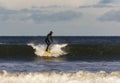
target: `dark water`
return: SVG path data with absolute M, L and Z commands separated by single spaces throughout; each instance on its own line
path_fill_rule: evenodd
M 15 72 L 29 72 L 48 71 L 64 71 L 64 72 L 84 70 L 82 71 L 102 71 L 100 70 L 109 71 L 119 71 L 120 69 L 120 37 L 78 37 L 53 37 L 54 42 L 52 43 L 57 44 L 69 44 L 65 47 L 61 49 L 68 53 L 67 54 L 57 57 L 40 57 L 35 54 L 35 50 L 30 46 L 27 44 L 32 43 L 36 44 L 34 45 L 45 44 L 44 40 L 45 38 L 46 37 L 37 36 L 33 37 L 0 37 L 0 71 L 5 70 Z
M 62 43 L 75 44 L 80 44 L 85 45 L 83 44 L 88 45 L 94 45 L 98 44 L 97 45 L 99 44 L 102 45 L 100 44 L 105 45 L 120 45 L 120 37 L 114 37 L 116 36 L 109 37 L 111 36 L 107 37 L 93 36 L 94 37 L 89 36 L 91 37 L 85 36 L 86 37 L 76 36 L 55 36 L 54 38 L 53 36 L 54 43 L 58 43 L 58 44 Z M 0 37 L 0 43 L 3 44 L 11 44 L 9 45 L 13 44 L 16 45 L 20 44 L 25 45 L 32 42 L 33 43 L 37 44 L 40 43 L 44 43 L 44 41 L 45 37 L 41 36 L 12 36 L 14 37 L 8 36 L 2 36 L 4 37 Z
M 54 40 L 54 44 L 69 44 L 65 47 L 61 49 L 68 53 L 67 54 L 59 57 L 55 59 L 63 58 L 64 60 L 64 58 L 69 61 L 82 60 L 86 60 L 90 61 L 91 60 L 95 61 L 100 60 L 120 60 L 120 37 L 54 37 L 53 40 Z M 36 51 L 32 48 L 33 47 L 26 45 L 29 43 L 33 43 L 37 45 L 38 44 L 45 44 L 44 39 L 46 38 L 44 37 L 0 37 L 0 59 L 15 59 L 21 60 L 25 59 L 23 60 L 33 60 L 41 57 L 36 56 L 34 52 Z
M 120 46 L 114 45 L 85 45 L 75 44 L 71 44 L 61 49 L 64 50 L 66 53 L 67 51 L 67 54 L 60 56 L 56 58 L 57 57 L 49 57 L 54 60 L 55 58 L 55 60 L 57 59 L 60 60 L 58 59 L 62 60 L 60 59 L 64 60 L 64 59 L 68 61 L 77 61 L 81 60 L 92 61 L 97 61 L 101 60 L 103 61 L 110 60 L 114 61 L 112 60 L 120 60 Z M 40 60 L 42 60 L 40 59 L 45 57 L 40 57 L 35 54 L 35 50 L 30 46 L 26 45 L 0 45 L 0 59 L 3 60 L 12 60 L 10 59 L 17 60 L 30 60 L 32 61 L 36 59 Z

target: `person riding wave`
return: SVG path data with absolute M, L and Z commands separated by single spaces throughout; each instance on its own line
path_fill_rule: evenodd
M 49 51 L 49 47 L 53 41 L 52 36 L 53 32 L 51 30 L 47 35 L 45 39 L 46 45 L 47 43 L 46 51 Z

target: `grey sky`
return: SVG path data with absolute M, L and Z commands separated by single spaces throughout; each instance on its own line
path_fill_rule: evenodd
M 120 22 L 120 10 L 113 10 L 109 11 L 102 15 L 99 19 L 101 21 L 113 21 Z
M 27 1 L 26 0 L 22 0 L 18 2 L 17 0 L 10 0 L 12 1 L 6 0 L 0 0 L 0 36 L 7 36 L 5 35 L 12 36 L 10 35 L 19 36 L 24 36 L 30 35 L 37 36 L 46 35 L 49 31 L 53 30 L 54 34 L 54 35 L 73 36 L 77 35 L 78 36 L 103 36 L 110 35 L 108 36 L 115 35 L 120 36 L 120 11 L 120 1 L 118 0 L 72 0 L 64 0 L 66 1 L 58 0 L 59 1 L 53 0 L 47 0 L 46 2 L 43 0 L 30 1 L 26 4 Z

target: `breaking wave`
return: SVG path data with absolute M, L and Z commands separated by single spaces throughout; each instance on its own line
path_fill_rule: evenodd
M 6 71 L 4 71 L 0 73 L 0 83 L 120 83 L 120 72 L 115 72 L 107 73 L 103 71 L 102 71 L 95 73 L 85 71 L 81 71 L 72 73 L 54 72 L 43 72 L 27 73 L 10 73 Z
M 17 60 L 15 59 L 22 60 L 34 60 L 39 59 L 40 61 L 40 58 L 44 58 L 48 57 L 49 58 L 60 59 L 60 61 L 62 57 L 62 60 L 67 60 L 71 61 L 72 59 L 72 61 L 79 60 L 88 60 L 86 61 L 91 60 L 91 61 L 106 60 L 120 60 L 120 46 L 112 45 L 89 45 L 73 44 L 54 44 L 50 46 L 52 54 L 48 56 L 44 55 L 43 55 L 44 53 L 44 49 L 45 51 L 46 45 L 44 44 L 39 44 L 37 45 L 33 43 L 29 43 L 31 44 L 23 45 L 8 45 L 4 44 L 0 45 L 0 59 L 13 59 Z M 43 57 L 45 56 L 47 57 Z
M 62 48 L 67 46 L 67 44 L 54 44 L 50 46 L 50 48 L 51 54 L 45 54 L 46 45 L 42 44 L 36 45 L 32 43 L 31 43 L 27 45 L 32 46 L 33 49 L 35 49 L 35 54 L 38 56 L 43 56 L 56 57 L 66 54 L 67 53 L 63 51 Z

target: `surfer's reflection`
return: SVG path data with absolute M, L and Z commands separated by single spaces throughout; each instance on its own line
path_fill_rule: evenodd
M 65 57 L 56 57 L 58 58 L 54 57 L 36 57 L 35 60 L 37 62 L 41 61 L 42 62 L 57 62 L 66 61 Z

